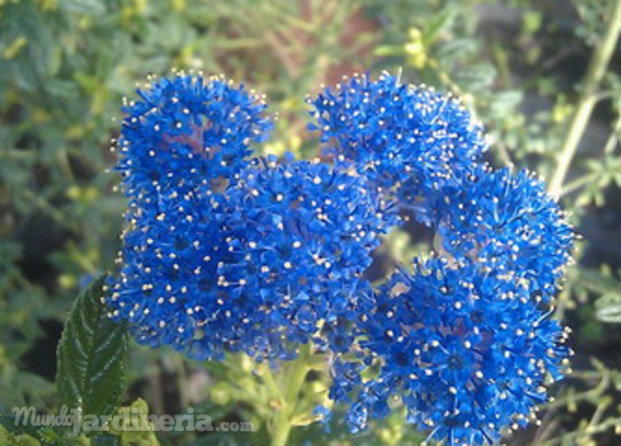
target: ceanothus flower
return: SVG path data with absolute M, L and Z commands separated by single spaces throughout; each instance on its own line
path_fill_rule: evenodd
M 247 319 L 257 311 L 252 302 L 234 299 L 217 284 L 218 266 L 231 258 L 226 245 L 226 227 L 221 222 L 226 202 L 221 194 L 200 195 L 188 190 L 183 196 L 176 191 L 171 191 L 149 206 L 139 207 L 133 204 L 126 215 L 127 225 L 122 237 L 123 247 L 117 260 L 121 267 L 119 274 L 109 280 L 110 295 L 107 300 L 111 318 L 118 320 L 128 320 L 130 328 L 138 342 L 152 346 L 170 345 L 192 357 L 203 359 L 221 359 L 227 350 L 234 350 L 236 345 L 247 336 Z
M 262 98 L 251 92 L 246 91 L 243 85 L 237 86 L 221 77 L 207 77 L 179 72 L 170 78 L 154 79 L 142 89 L 137 89 L 138 100 L 127 102 L 122 110 L 125 115 L 117 148 L 120 154 L 116 169 L 122 173 L 124 193 L 131 199 L 142 201 L 156 200 L 158 196 L 183 187 L 194 189 L 193 191 L 222 189 L 248 162 L 247 158 L 251 151 L 251 145 L 265 140 L 272 126 L 270 119 L 265 115 L 266 104 Z
M 374 359 L 365 362 L 379 367 L 379 371 L 366 381 L 360 380 L 360 366 L 339 364 L 335 369 L 335 383 L 332 396 L 352 403 L 348 419 L 353 431 L 364 427 L 368 419 L 382 417 L 390 412 L 389 401 L 398 397 L 408 410 L 408 420 L 422 430 L 430 431 L 428 439 L 444 440 L 450 445 L 475 445 L 496 442 L 504 432 L 526 425 L 530 419 L 535 419 L 535 405 L 547 400 L 545 385 L 561 379 L 566 357 L 571 352 L 564 344 L 567 334 L 550 315 L 532 301 L 526 288 L 505 277 L 482 272 L 480 267 L 468 259 L 458 262 L 432 256 L 428 261 L 415 261 L 415 272 L 399 271 L 377 291 L 374 309 L 364 321 L 365 335 L 360 343 Z
M 393 225 L 397 218 L 382 198 L 368 190 L 362 177 L 322 164 L 303 161 L 278 164 L 275 157 L 252 161 L 223 193 L 207 191 L 203 193 L 173 191 L 144 206 L 133 203 L 127 215 L 128 227 L 123 236 L 124 244 L 119 261 L 123 265 L 119 275 L 110 282 L 112 293 L 108 301 L 113 319 L 127 319 L 138 341 L 152 345 L 170 345 L 192 357 L 202 359 L 220 359 L 226 351 L 242 351 L 259 359 L 291 359 L 299 345 L 313 340 L 334 351 L 346 350 L 352 341 L 352 322 L 361 312 L 370 310 L 363 298 L 370 296 L 369 285 L 361 276 L 371 261 L 370 252 L 379 244 L 378 235 Z
M 468 257 L 484 268 L 517 280 L 525 281 L 533 294 L 547 301 L 553 297 L 557 283 L 562 276 L 566 265 L 571 259 L 570 255 L 574 234 L 557 202 L 546 192 L 545 185 L 534 173 L 523 170 L 514 175 L 507 168 L 496 171 L 481 167 L 468 181 L 464 181 L 461 187 L 446 193 L 435 202 L 436 227 L 444 250 L 451 256 L 459 258 Z
M 356 163 L 359 172 L 367 177 L 370 183 L 387 191 L 398 192 L 403 185 L 416 196 L 410 201 L 399 201 L 401 206 L 415 209 L 424 208 L 428 198 L 446 185 L 455 184 L 469 172 L 472 164 L 480 157 L 486 146 L 481 129 L 469 111 L 454 98 L 437 93 L 431 88 L 401 83 L 398 78 L 385 73 L 373 82 L 368 75 L 352 77 L 348 82 L 337 84 L 335 89 L 327 89 L 316 97 L 307 100 L 313 108 L 311 113 L 318 125 L 310 125 L 311 129 L 319 129 L 327 153 L 336 155 L 337 160 L 346 160 Z M 424 212 L 419 212 L 418 217 L 424 220 Z
M 278 355 L 287 358 L 289 346 L 308 342 L 321 332 L 316 341 L 321 344 L 328 338 L 329 347 L 337 351 L 348 348 L 353 332 L 349 324 L 368 308 L 362 300 L 369 295 L 367 282 L 361 279 L 363 272 L 370 264 L 372 250 L 380 244 L 378 235 L 386 232 L 398 219 L 391 206 L 369 188 L 363 178 L 339 167 L 332 167 L 319 162 L 293 161 L 278 164 L 275 157 L 256 160 L 256 165 L 242 172 L 235 185 L 227 190 L 230 213 L 225 221 L 232 234 L 227 241 L 230 253 L 238 260 L 223 264 L 219 271 L 219 285 L 226 287 L 231 296 L 242 296 L 255 300 L 257 309 L 270 317 L 263 327 L 266 338 L 259 347 L 269 356 Z
M 494 171 L 477 162 L 486 146 L 479 126 L 461 103 L 425 87 L 412 87 L 385 73 L 375 81 L 359 75 L 310 101 L 327 152 L 335 155 L 335 164 L 288 159 L 250 158 L 251 146 L 264 140 L 272 126 L 261 98 L 220 78 L 178 74 L 137 91 L 140 99 L 126 105 L 116 170 L 123 174 L 122 188 L 129 201 L 118 275 L 109 279 L 110 294 L 106 299 L 112 319 L 127 321 L 137 340 L 152 346 L 169 345 L 196 359 L 221 359 L 228 352 L 244 352 L 258 360 L 293 360 L 300 346 L 311 342 L 330 356 L 334 381 L 329 397 L 350 404 L 347 421 L 354 432 L 364 427 L 369 419 L 387 416 L 396 397 L 406 406 L 410 423 L 429 431 L 429 438 L 459 445 L 493 443 L 506 431 L 526 425 L 537 403 L 547 400 L 545 385 L 560 379 L 569 350 L 563 344 L 567 333 L 549 317 L 548 307 L 569 255 L 573 234 L 557 204 L 548 196 L 542 183 L 527 172 Z M 413 210 L 416 218 L 434 228 L 441 256 L 415 262 L 415 272 L 399 271 L 377 290 L 363 277 L 380 238 L 399 222 L 397 208 Z

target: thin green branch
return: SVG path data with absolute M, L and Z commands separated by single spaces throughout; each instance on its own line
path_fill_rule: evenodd
M 610 418 L 598 425 L 584 430 L 581 429 L 573 431 L 556 438 L 550 440 L 543 444 L 545 446 L 550 446 L 570 444 L 576 444 L 572 441 L 590 437 L 595 434 L 604 432 L 611 428 L 621 425 L 621 416 L 616 418 Z
M 598 88 L 606 72 L 621 31 L 621 0 L 611 0 L 611 13 L 602 42 L 596 49 L 590 62 L 583 90 L 573 116 L 558 158 L 558 164 L 550 182 L 549 191 L 552 195 L 558 197 L 563 187 L 564 182 L 581 139 L 587 126 L 598 98 Z
M 560 197 L 567 195 L 586 185 L 598 180 L 601 176 L 601 172 L 590 172 L 573 180 L 563 187 L 560 193 Z M 604 147 L 604 155 L 611 155 L 619 142 L 619 134 L 621 131 L 621 113 L 616 120 L 611 133 L 608 138 Z
M 578 178 L 570 182 L 570 183 L 563 187 L 559 195 L 561 197 L 571 193 L 580 188 L 592 182 L 598 178 L 599 174 L 597 173 L 589 173 Z
M 621 132 L 621 110 L 616 120 L 611 133 L 604 147 L 604 153 L 608 155 L 608 154 L 612 154 L 619 141 L 619 135 Z
M 611 381 L 610 374 L 607 372 L 602 374 L 600 380 L 595 387 L 583 392 L 568 395 L 562 398 L 557 399 L 547 404 L 540 406 L 540 408 L 544 408 L 548 410 L 552 410 L 559 409 L 570 404 L 574 404 L 585 401 L 591 401 L 596 400 L 606 393 L 610 385 Z

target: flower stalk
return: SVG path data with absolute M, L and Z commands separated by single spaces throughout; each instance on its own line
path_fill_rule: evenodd
M 310 344 L 306 344 L 300 347 L 300 352 L 298 357 L 290 363 L 285 375 L 285 388 L 281 398 L 282 407 L 276 412 L 271 422 L 270 428 L 272 436 L 271 441 L 271 446 L 286 446 L 293 425 L 292 420 L 299 394 L 309 370 L 308 361 L 310 357 Z

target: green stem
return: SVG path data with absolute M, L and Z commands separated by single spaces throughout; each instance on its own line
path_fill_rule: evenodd
M 264 364 L 262 370 L 261 375 L 265 384 L 269 390 L 272 395 L 280 395 L 280 389 L 277 384 L 271 369 L 270 363 Z
M 562 188 L 560 194 L 561 197 L 571 193 L 580 188 L 590 183 L 598 178 L 598 175 L 594 173 L 591 173 L 580 177 L 572 181 Z
M 604 147 L 604 153 L 607 155 L 612 154 L 616 146 L 619 141 L 619 135 L 621 132 L 621 111 L 620 111 L 611 133 Z
M 573 180 L 561 189 L 560 195 L 561 197 L 573 192 L 578 189 L 598 179 L 599 175 L 596 171 L 596 173 L 590 173 Z M 617 118 L 610 135 L 604 147 L 604 155 L 608 155 L 612 154 L 618 142 L 618 135 L 621 131 L 621 113 Z
M 604 432 L 621 424 L 621 416 L 616 418 L 610 418 L 598 425 L 587 430 L 583 429 L 579 429 L 565 434 L 559 437 L 550 440 L 543 444 L 546 446 L 552 446 L 570 444 L 575 444 L 573 440 L 579 440 L 583 438 L 590 438 L 596 434 Z
M 300 348 L 299 357 L 290 363 L 290 367 L 285 375 L 285 389 L 282 395 L 282 405 L 279 410 L 275 413 L 271 423 L 271 431 L 272 437 L 271 442 L 271 446 L 286 446 L 292 427 L 292 416 L 296 407 L 298 397 L 308 372 L 310 370 L 307 363 L 310 356 L 310 344 L 306 344 Z
M 605 74 L 621 30 L 621 0 L 611 0 L 611 13 L 602 42 L 596 49 L 590 62 L 583 89 L 578 104 L 574 113 L 559 156 L 558 164 L 550 182 L 549 191 L 551 195 L 558 197 L 578 146 L 598 98 L 597 90 Z

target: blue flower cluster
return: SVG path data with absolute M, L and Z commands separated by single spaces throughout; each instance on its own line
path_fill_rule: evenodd
M 161 80 L 139 94 L 144 100 L 124 109 L 127 114 L 119 141 L 121 153 L 117 168 L 124 173 L 124 190 L 130 201 L 120 258 L 121 272 L 109 283 L 112 292 L 108 300 L 113 318 L 128 320 L 137 340 L 150 345 L 170 345 L 197 359 L 221 359 L 226 351 L 242 351 L 260 360 L 293 359 L 299 345 L 314 341 L 336 351 L 346 350 L 353 341 L 351 326 L 361 308 L 369 286 L 361 276 L 371 261 L 371 251 L 379 245 L 378 235 L 387 232 L 398 220 L 394 207 L 367 187 L 366 180 L 345 165 L 331 166 L 322 163 L 288 159 L 281 163 L 274 157 L 249 159 L 249 141 L 256 140 L 272 125 L 262 113 L 265 108 L 244 91 L 219 78 L 207 80 L 199 76 L 181 74 L 171 79 Z
M 547 399 L 546 385 L 560 379 L 570 351 L 564 344 L 568 333 L 549 317 L 554 295 L 569 259 L 573 233 L 557 203 L 548 196 L 542 182 L 529 172 L 495 171 L 478 161 L 487 146 L 481 129 L 460 102 L 425 87 L 412 87 L 385 73 L 373 82 L 369 76 L 357 76 L 308 100 L 331 162 L 252 157 L 251 145 L 264 141 L 272 125 L 262 98 L 224 80 L 180 73 L 137 91 L 140 99 L 125 106 L 117 168 L 123 175 L 123 189 L 129 201 L 118 275 L 110 280 L 107 301 L 112 319 L 127 320 L 138 341 L 152 346 L 169 345 L 197 359 L 221 359 L 226 352 L 243 351 L 258 360 L 291 360 L 301 345 L 312 342 L 317 350 L 329 352 L 332 362 L 331 399 L 349 404 L 347 420 L 352 432 L 364 428 L 370 420 L 388 415 L 396 398 L 408 409 L 408 421 L 429 432 L 429 438 L 459 445 L 494 443 L 508 430 L 523 426 L 534 417 L 535 405 Z M 383 285 L 374 288 L 363 276 L 381 237 L 399 223 L 398 209 L 407 209 L 436 232 L 437 246 L 427 260 L 415 260 L 413 273 L 401 268 Z
M 242 172 L 236 186 L 226 193 L 235 206 L 226 220 L 233 234 L 227 242 L 236 260 L 221 266 L 219 280 L 233 295 L 255 300 L 258 308 L 269 318 L 264 327 L 274 326 L 274 330 L 266 330 L 266 339 L 261 345 L 278 353 L 280 358 L 288 358 L 287 348 L 310 341 L 320 328 L 328 340 L 329 346 L 336 350 L 344 349 L 353 341 L 351 333 L 346 330 L 364 306 L 362 289 L 369 285 L 360 278 L 371 262 L 370 252 L 379 245 L 378 235 L 385 232 L 396 223 L 397 216 L 382 197 L 367 190 L 364 179 L 341 169 L 317 162 L 297 161 L 281 164 L 271 157 L 258 163 L 258 167 Z
M 361 316 L 359 341 L 353 349 L 364 359 L 353 361 L 337 354 L 333 369 L 332 399 L 350 404 L 347 420 L 353 432 L 364 428 L 369 420 L 386 416 L 395 397 L 407 407 L 409 422 L 430 431 L 429 438 L 457 445 L 493 443 L 504 433 L 535 419 L 535 405 L 547 399 L 545 385 L 559 380 L 570 350 L 563 345 L 568 333 L 548 317 L 554 294 L 568 262 L 574 235 L 557 203 L 546 193 L 544 184 L 527 170 L 512 174 L 508 168 L 496 171 L 478 161 L 486 146 L 480 128 L 474 124 L 471 115 L 455 101 L 424 89 L 402 85 L 393 76 L 385 75 L 372 82 L 368 76 L 353 78 L 348 85 L 341 85 L 335 93 L 328 89 L 311 102 L 328 152 L 359 166 L 357 170 L 401 208 L 411 210 L 418 220 L 430 226 L 436 233 L 437 250 L 428 261 L 415 260 L 415 272 L 398 271 L 372 295 L 371 311 Z
M 273 125 L 271 120 L 265 113 L 267 105 L 262 98 L 220 77 L 207 78 L 203 76 L 181 73 L 170 78 L 153 79 L 142 89 L 137 90 L 139 100 L 127 101 L 122 110 L 125 115 L 121 135 L 117 144 L 120 154 L 116 169 L 123 175 L 123 188 L 128 198 L 148 202 L 169 191 L 182 189 L 207 191 L 222 189 L 247 163 L 247 158 L 251 153 L 251 144 L 265 141 Z
M 383 73 L 376 81 L 372 81 L 369 75 L 357 75 L 307 101 L 312 107 L 311 113 L 317 124 L 311 124 L 308 128 L 320 130 L 325 152 L 337 159 L 355 162 L 359 172 L 367 178 L 371 184 L 382 189 L 387 193 L 406 198 L 399 201 L 400 206 L 418 211 L 416 215 L 424 221 L 427 200 L 448 185 L 458 185 L 487 147 L 480 127 L 469 112 L 457 99 L 437 93 L 431 88 L 403 83 L 396 77 Z
M 222 195 L 202 196 L 191 191 L 181 195 L 173 190 L 159 197 L 155 205 L 140 207 L 134 206 L 127 215 L 127 226 L 122 236 L 123 248 L 117 260 L 121 267 L 119 275 L 110 281 L 111 292 L 108 301 L 113 318 L 127 320 L 138 342 L 156 347 L 162 344 L 171 345 L 193 357 L 208 358 L 221 358 L 225 351 L 224 346 L 243 336 L 241 320 L 256 310 L 243 302 L 232 302 L 216 284 L 218 265 L 229 259 L 225 237 L 226 227 L 220 223 L 225 204 Z
M 545 190 L 545 184 L 532 173 L 522 170 L 513 175 L 508 168 L 495 171 L 488 168 L 480 168 L 478 172 L 458 190 L 436 201 L 437 232 L 443 242 L 443 248 L 449 255 L 460 258 L 469 257 L 488 270 L 504 275 L 516 281 L 523 281 L 533 295 L 548 302 L 553 298 L 558 282 L 571 258 L 570 251 L 574 236 L 562 210 Z
M 481 267 L 471 260 L 451 261 L 441 257 L 433 257 L 425 261 L 415 261 L 415 272 L 399 271 L 376 292 L 374 311 L 364 320 L 365 336 L 360 345 L 381 361 L 379 375 L 363 383 L 359 376 L 361 370 L 349 370 L 349 376 L 336 374 L 333 398 L 353 402 L 347 420 L 354 431 L 363 428 L 369 420 L 389 414 L 389 402 L 397 395 L 408 409 L 408 420 L 423 430 L 431 430 L 428 439 L 448 439 L 448 444 L 469 445 L 496 442 L 504 431 L 526 425 L 529 419 L 535 419 L 535 405 L 547 400 L 545 384 L 559 380 L 568 350 L 564 343 L 567 334 L 531 301 L 529 291 L 511 278 L 481 272 Z M 358 385 L 351 386 L 353 375 Z

